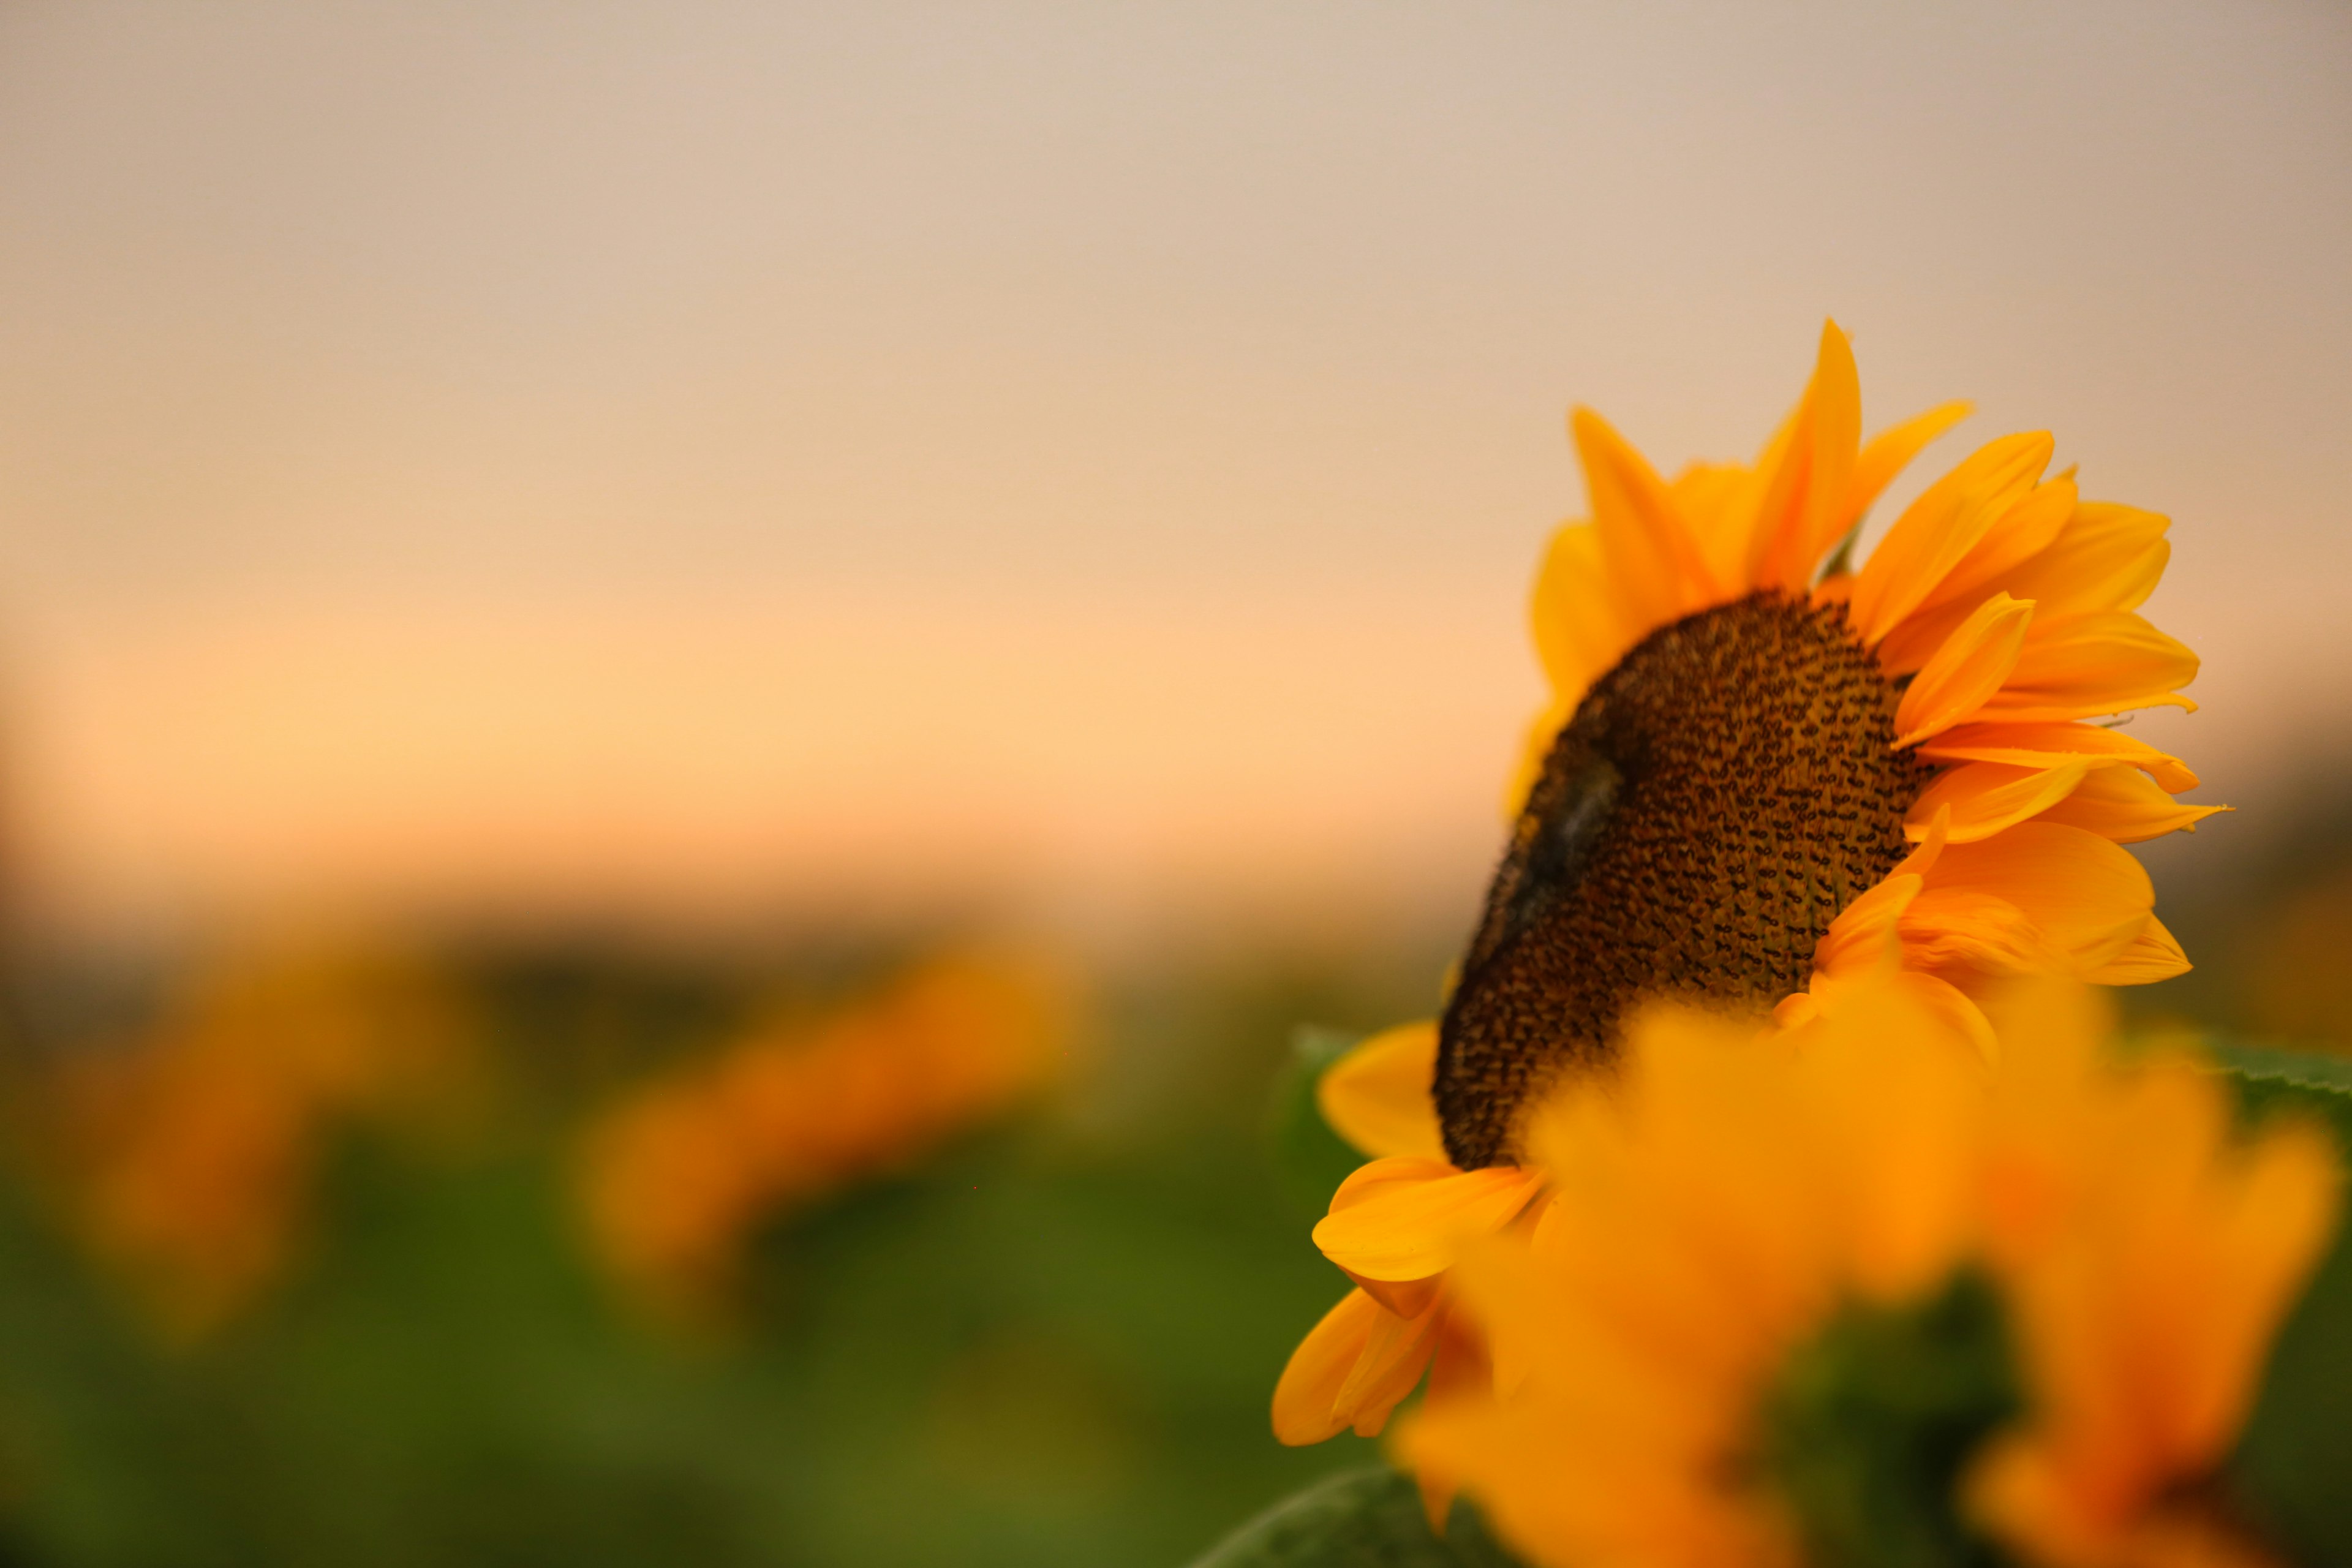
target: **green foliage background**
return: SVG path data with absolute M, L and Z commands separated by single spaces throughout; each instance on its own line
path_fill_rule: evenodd
M 1060 1100 L 961 1141 L 912 1172 L 845 1193 L 759 1238 L 739 1321 L 705 1334 L 652 1322 L 602 1279 L 584 1244 L 569 1186 L 578 1117 L 651 1068 L 721 1039 L 751 983 L 730 970 L 680 971 L 619 952 L 466 953 L 450 960 L 494 1019 L 507 1089 L 486 1125 L 444 1146 L 347 1131 L 325 1172 L 311 1244 L 289 1279 L 221 1334 L 176 1348 L 64 1236 L 27 1160 L 0 1190 L 0 1563 L 166 1568 L 170 1565 L 901 1564 L 1181 1563 L 1273 1500 L 1375 1455 L 1360 1439 L 1289 1451 L 1267 1431 L 1267 1396 L 1290 1347 L 1346 1286 L 1305 1241 L 1319 1177 L 1289 1162 L 1275 1082 L 1299 1094 L 1288 1037 L 1305 1016 L 1383 1021 L 1396 999 L 1316 973 L 1253 973 L 1115 995 L 1097 1067 Z

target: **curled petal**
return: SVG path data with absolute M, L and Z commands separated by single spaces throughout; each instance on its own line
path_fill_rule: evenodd
M 2117 985 L 2150 984 L 2186 973 L 2192 967 L 2179 943 L 2152 913 L 2137 937 L 2121 952 L 2083 977 L 2098 984 Z
M 1948 911 L 1982 935 L 1996 912 L 1981 902 L 1971 907 L 1966 900 L 1997 900 L 2016 910 L 2033 937 L 2078 977 L 2105 964 L 2127 949 L 2144 928 L 2153 905 L 2153 889 L 2147 873 L 2128 852 L 2105 838 L 2075 827 L 2034 819 L 1979 843 L 1949 846 L 1927 875 L 1927 887 L 1905 917 L 1906 948 L 1915 921 L 1930 925 Z

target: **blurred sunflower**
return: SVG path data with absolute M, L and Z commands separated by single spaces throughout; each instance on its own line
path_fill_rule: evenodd
M 183 1336 L 203 1333 L 235 1314 L 282 1271 L 301 1231 L 327 1124 L 352 1117 L 438 1119 L 468 1106 L 481 1085 L 469 1018 L 448 978 L 415 956 L 363 942 L 311 942 L 237 952 L 198 973 L 151 1032 L 126 1049 L 68 1064 L 61 1078 L 58 1122 L 74 1215 L 89 1247 L 139 1288 L 166 1328 Z
M 611 1269 L 653 1305 L 684 1318 L 706 1317 L 723 1303 L 741 1251 L 758 1225 L 854 1182 L 908 1164 L 951 1135 L 1001 1112 L 1050 1079 L 1066 1058 L 1073 1017 L 1066 983 L 1042 966 L 974 953 L 933 958 L 881 992 L 816 1020 L 789 1016 L 761 1026 L 710 1059 L 643 1087 L 591 1127 L 583 1143 L 580 1188 L 592 1237 Z
M 1968 1033 L 1891 979 L 1863 983 L 1843 1008 L 1761 1046 L 1750 1027 L 1687 1013 L 1649 1013 L 1631 1032 L 1626 1073 L 1612 1090 L 1579 1085 L 1531 1123 L 1528 1142 L 1550 1194 L 1526 1242 L 1474 1245 L 1452 1288 L 1486 1332 L 1497 1373 L 1489 1383 L 1435 1391 L 1399 1443 L 1425 1478 L 1472 1493 L 1518 1552 L 1546 1568 L 1679 1568 L 2021 1561 L 2048 1568 L 2215 1568 L 2265 1561 L 2230 1510 L 2218 1475 L 2251 1403 L 2269 1342 L 2332 1229 L 2338 1195 L 2335 1154 L 2315 1130 L 2288 1124 L 2237 1142 L 2220 1081 L 2177 1059 L 2118 1069 L 2099 1058 L 2100 1019 L 2080 994 L 2043 991 L 2001 1019 L 2008 1056 L 1989 1084 Z
M 1829 322 L 1805 393 L 1753 466 L 1695 464 L 1669 483 L 1591 410 L 1570 416 L 1592 514 L 1554 535 L 1533 595 L 1534 638 L 1551 689 L 1513 786 L 1511 837 L 1442 1020 L 1380 1036 L 1326 1076 L 1323 1107 L 1334 1128 L 1378 1163 L 1343 1187 L 1316 1241 L 1360 1286 L 1302 1344 L 1276 1394 L 1276 1428 L 1290 1442 L 1380 1424 L 1436 1341 L 1389 1321 L 1437 1299 L 1459 1208 L 1510 1224 L 1536 1186 L 1509 1175 L 1527 1109 L 1562 1079 L 1611 1067 L 1626 1011 L 1658 996 L 1765 1012 L 1791 1026 L 1821 1015 L 1893 942 L 1902 985 L 1989 1052 L 1994 1038 L 1976 999 L 2011 976 L 2054 974 L 2117 985 L 2168 978 L 2188 963 L 2154 912 L 2150 881 L 2122 844 L 2188 828 L 2216 809 L 2175 801 L 2198 780 L 2181 762 L 2090 719 L 2187 701 L 2197 658 L 2137 614 L 2168 562 L 2167 519 L 2132 507 L 2081 500 L 2071 470 L 2045 478 L 2054 444 L 2045 433 L 1990 442 L 1925 489 L 1856 571 L 1850 561 L 1864 514 L 1913 457 L 1969 411 L 1950 403 L 1861 442 L 1859 384 L 1846 336 Z

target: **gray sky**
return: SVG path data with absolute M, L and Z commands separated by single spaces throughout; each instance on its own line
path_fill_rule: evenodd
M 16 5 L 0 32 L 0 605 L 39 871 L 66 903 L 165 905 L 353 888 L 474 897 L 488 879 L 562 898 L 773 882 L 1032 877 L 1082 892 L 1264 871 L 1313 883 L 1388 861 L 1465 887 L 1484 872 L 1498 775 L 1535 689 L 1520 611 L 1542 533 L 1579 501 L 1560 416 L 1572 400 L 1598 405 L 1661 463 L 1749 453 L 1795 395 L 1822 314 L 1854 332 L 1872 423 L 1961 395 L 1982 411 L 1932 462 L 2010 428 L 2051 427 L 2091 493 L 2174 515 L 2174 573 L 2152 612 L 2206 655 L 2205 714 L 2151 721 L 2225 793 L 2252 798 L 2279 754 L 2341 723 L 2352 681 L 2340 637 L 2352 554 L 2352 12 L 2334 4 L 1713 6 L 1434 5 Z

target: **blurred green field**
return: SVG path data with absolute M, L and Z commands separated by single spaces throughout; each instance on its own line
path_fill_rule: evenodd
M 0 1214 L 0 1505 L 6 1563 L 79 1564 L 1180 1563 L 1265 1503 L 1371 1454 L 1360 1439 L 1285 1451 L 1266 1431 L 1267 1394 L 1291 1344 L 1345 1287 L 1305 1240 L 1321 1196 L 1293 1163 L 1338 1152 L 1285 1150 L 1267 1126 L 1297 1020 L 1366 1028 L 1389 1017 L 1399 998 L 1328 973 L 1273 972 L 1112 994 L 1099 1010 L 1092 1067 L 1012 1119 L 954 1140 L 915 1169 L 848 1190 L 760 1232 L 730 1321 L 694 1330 L 650 1317 L 594 1264 L 572 1186 L 581 1117 L 666 1064 L 711 1049 L 777 966 L 677 961 L 590 947 L 450 952 L 439 961 L 487 1026 L 497 1087 L 460 1128 L 424 1136 L 359 1123 L 334 1131 L 316 1178 L 307 1237 L 283 1277 L 224 1325 L 190 1342 L 169 1332 L 68 1234 L 37 1128 L 26 1128 Z

